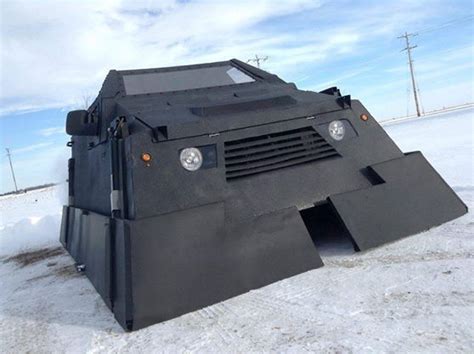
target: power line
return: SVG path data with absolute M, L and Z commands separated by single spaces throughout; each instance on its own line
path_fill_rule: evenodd
M 15 187 L 15 191 L 18 192 L 18 189 L 16 180 L 15 176 L 12 162 L 11 158 L 11 154 L 9 148 L 6 148 L 7 155 L 8 157 L 11 170 L 13 180 Z
M 464 49 L 469 48 L 473 48 L 474 46 L 472 43 L 469 43 L 469 44 L 458 47 L 450 48 L 444 49 L 446 50 L 437 51 L 436 54 L 438 57 L 442 54 L 444 54 L 452 52 L 458 52 Z M 423 55 L 420 57 L 418 57 L 418 60 L 425 59 L 429 59 L 427 60 L 433 59 L 431 53 Z
M 331 84 L 338 82 L 343 79 L 352 77 L 357 76 L 363 73 L 372 69 L 374 63 L 375 63 L 397 54 L 389 52 L 388 53 L 378 56 L 366 61 L 360 63 L 356 66 L 351 65 L 349 72 L 341 76 L 336 80 L 332 80 Z M 430 27 L 426 27 L 417 32 L 417 34 L 429 32 L 440 29 L 466 21 L 474 18 L 474 15 L 469 15 L 469 16 L 458 18 L 452 19 L 448 21 L 435 26 Z M 445 53 L 460 50 L 472 46 L 472 44 L 467 45 L 459 48 L 453 48 L 436 53 L 438 54 Z M 418 88 L 418 97 L 421 103 L 421 96 Z M 255 62 L 256 59 L 249 59 L 247 63 L 251 62 Z M 403 36 L 397 38 L 403 38 Z
M 257 67 L 260 68 L 260 62 L 266 62 L 264 61 L 268 60 L 268 56 L 260 57 L 257 55 L 255 55 L 255 58 L 248 59 L 247 62 L 248 63 L 256 63 Z
M 426 27 L 417 31 L 416 35 L 444 28 L 452 25 L 456 25 L 460 22 L 462 22 L 473 19 L 474 15 L 470 15 L 468 16 L 452 19 L 446 22 L 436 25 L 438 26 Z M 355 67 L 351 65 L 351 68 L 355 69 L 360 68 L 365 69 L 369 69 L 373 66 L 368 65 L 386 58 L 395 54 L 390 52 L 385 54 L 371 59 L 362 63 Z M 461 49 L 472 46 L 472 42 L 471 44 L 458 48 L 454 48 L 441 52 L 442 53 L 451 51 L 455 51 Z M 397 38 L 404 38 L 402 36 Z
M 418 98 L 419 92 L 417 89 L 415 79 L 414 73 L 413 62 L 411 54 L 411 50 L 416 48 L 417 46 L 418 45 L 412 46 L 410 46 L 409 38 L 418 35 L 417 33 L 409 33 L 405 32 L 405 34 L 396 38 L 400 38 L 398 39 L 404 38 L 406 42 L 406 47 L 401 51 L 407 51 L 408 59 L 409 66 L 410 70 L 412 84 L 415 103 L 418 118 L 420 115 L 421 117 L 420 107 Z
M 435 26 L 427 27 L 418 31 L 417 34 L 422 34 L 434 31 L 448 27 L 454 25 L 458 25 L 458 24 L 463 22 L 472 20 L 474 17 L 474 15 L 470 15 L 468 16 L 462 17 L 450 20 L 443 23 L 441 23 Z

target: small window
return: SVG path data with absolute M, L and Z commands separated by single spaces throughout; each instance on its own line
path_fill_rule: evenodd
M 219 66 L 175 71 L 125 75 L 123 77 L 126 94 L 131 95 L 153 93 L 160 93 L 185 90 L 238 84 L 254 82 L 254 79 L 237 68 L 230 65 Z

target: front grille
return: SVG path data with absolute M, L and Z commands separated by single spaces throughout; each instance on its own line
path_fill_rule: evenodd
M 226 179 L 231 180 L 257 174 L 323 159 L 340 156 L 335 149 L 331 146 L 315 131 L 313 127 L 306 127 L 297 129 L 251 137 L 225 142 L 225 157 Z

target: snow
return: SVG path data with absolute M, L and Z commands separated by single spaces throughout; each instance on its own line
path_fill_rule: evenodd
M 61 185 L 38 190 L 34 190 L 23 194 L 13 194 L 0 197 L 0 257 L 6 255 L 11 255 L 30 248 L 39 248 L 58 243 L 58 233 L 60 225 L 60 218 L 65 198 L 63 197 L 65 186 Z
M 474 279 L 473 275 L 474 225 L 472 213 L 424 233 L 362 253 L 355 253 L 344 243 L 326 245 L 320 250 L 326 266 L 273 284 L 169 321 L 131 333 L 122 330 L 87 279 L 74 271 L 72 259 L 59 246 L 58 233 L 64 186 L 0 198 L 0 352 L 149 352 L 153 351 L 178 352 L 206 351 L 221 352 L 275 351 L 372 352 L 474 352 Z M 473 138 L 473 109 L 390 125 L 385 128 L 404 151 L 421 150 L 470 208 L 474 209 Z
M 453 112 L 445 114 L 438 115 L 428 119 L 418 119 L 407 122 L 392 125 L 388 125 L 384 127 L 392 138 L 403 151 L 410 151 L 421 150 L 425 156 L 451 186 L 457 188 L 470 187 L 474 186 L 474 162 L 473 158 L 474 146 L 474 108 Z

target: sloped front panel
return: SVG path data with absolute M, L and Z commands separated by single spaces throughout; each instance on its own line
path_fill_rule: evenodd
M 248 220 L 244 223 L 225 223 L 224 218 L 224 210 L 222 202 L 183 211 L 140 220 L 127 221 L 130 231 L 130 251 L 133 299 L 133 329 L 139 328 L 173 318 L 288 277 L 323 266 L 322 261 L 314 245 L 296 208 L 286 209 Z
M 365 189 L 334 195 L 329 198 L 351 236 L 360 250 L 364 250 L 370 248 L 427 230 L 432 227 L 454 219 L 466 213 L 467 207 L 427 161 L 419 151 L 408 154 L 401 158 L 388 161 L 370 166 L 371 170 L 385 182 Z

